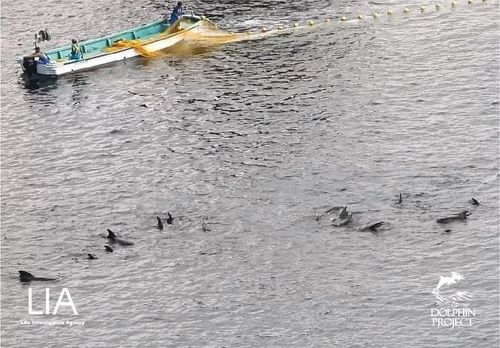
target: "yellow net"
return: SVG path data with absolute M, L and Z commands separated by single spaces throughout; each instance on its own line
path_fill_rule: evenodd
M 241 32 L 229 32 L 221 29 L 214 23 L 207 19 L 204 19 L 202 25 L 194 31 L 190 31 L 186 33 L 185 41 L 190 43 L 211 46 L 215 46 L 244 41 L 261 39 L 276 35 L 284 34 L 284 31 L 278 30 L 265 30 L 258 32 L 253 31 Z
M 111 52 L 123 49 L 124 48 L 133 48 L 142 56 L 148 58 L 153 58 L 157 57 L 161 55 L 159 52 L 152 52 L 143 47 L 143 42 L 140 40 L 121 40 L 114 42 L 112 46 L 111 47 L 104 49 L 108 52 Z
M 259 39 L 276 34 L 276 31 L 260 32 L 244 32 L 238 33 L 221 30 L 216 24 L 204 18 L 201 25 L 194 30 L 188 30 L 183 32 L 183 45 L 195 46 L 199 48 L 204 46 L 205 48 L 243 41 Z M 161 57 L 165 56 L 165 52 L 154 51 L 150 51 L 144 47 L 145 42 L 138 40 L 129 40 L 124 39 L 114 42 L 112 46 L 104 49 L 107 52 L 112 52 L 127 48 L 134 48 L 141 57 L 152 58 Z M 182 21 L 178 21 L 176 24 L 166 29 L 163 33 L 159 34 L 159 37 L 168 36 L 177 32 L 183 31 L 182 25 Z M 186 46 L 178 45 L 179 50 L 185 52 Z M 169 52 L 176 54 L 176 48 Z
M 220 45 L 244 41 L 262 39 L 279 35 L 288 35 L 301 30 L 308 30 L 311 28 L 324 27 L 333 27 L 344 28 L 349 23 L 372 20 L 372 22 L 377 22 L 384 13 L 375 11 L 368 15 L 360 14 L 356 17 L 349 19 L 346 15 L 336 19 L 326 18 L 316 21 L 311 19 L 305 23 L 294 22 L 293 26 L 287 25 L 281 25 L 263 28 L 259 31 L 237 32 L 228 32 L 220 29 L 216 24 L 205 18 L 202 19 L 200 24 L 191 30 L 184 30 L 190 27 L 193 22 L 191 21 L 178 20 L 175 24 L 169 27 L 162 33 L 158 34 L 157 38 L 167 37 L 171 35 L 183 35 L 182 40 L 168 51 L 169 54 L 187 54 L 199 52 L 203 52 L 209 49 Z M 166 55 L 166 51 L 160 52 L 156 51 L 154 52 L 148 50 L 143 46 L 147 43 L 140 40 L 121 40 L 114 43 L 112 47 L 106 48 L 105 51 L 111 52 L 127 48 L 133 48 L 142 56 L 148 58 L 162 57 Z M 419 7 L 412 6 L 406 7 L 401 11 L 396 11 L 389 8 L 386 13 L 388 18 L 395 19 L 398 13 L 405 19 L 412 13 L 424 13 L 428 9 L 423 5 Z M 444 4 L 435 4 L 436 11 L 444 11 Z M 454 9 L 457 5 L 456 0 L 451 0 L 450 8 Z M 468 4 L 472 5 L 477 2 L 473 0 L 467 0 Z M 487 0 L 482 0 L 483 4 Z

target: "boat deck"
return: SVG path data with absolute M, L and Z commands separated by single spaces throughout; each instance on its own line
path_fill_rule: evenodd
M 80 49 L 85 59 L 86 58 L 94 57 L 102 54 L 106 54 L 106 49 L 112 47 L 115 42 L 119 40 L 147 40 L 155 37 L 164 32 L 169 26 L 165 20 L 160 20 L 149 25 L 131 29 L 121 32 L 112 34 L 98 39 L 90 40 L 80 43 Z M 78 62 L 78 60 L 70 60 L 68 57 L 70 53 L 71 46 L 64 47 L 48 51 L 46 53 L 52 61 L 65 64 L 69 63 Z
M 139 55 L 148 58 L 162 56 L 158 52 L 174 46 L 183 40 L 188 35 L 184 32 L 198 30 L 204 24 L 204 17 L 192 16 L 183 16 L 171 26 L 166 20 L 159 20 L 140 27 L 130 29 L 95 39 L 80 42 L 80 50 L 83 55 L 83 59 L 69 59 L 71 46 L 63 46 L 45 52 L 50 59 L 49 63 L 39 65 L 38 58 L 28 55 L 18 60 L 27 75 L 36 74 L 47 76 L 57 76 L 97 67 L 117 61 L 134 57 Z

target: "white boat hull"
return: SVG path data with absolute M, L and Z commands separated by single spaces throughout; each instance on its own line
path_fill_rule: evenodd
M 106 52 L 86 58 L 81 60 L 57 62 L 50 62 L 46 64 L 37 63 L 37 74 L 47 76 L 58 76 L 79 71 L 91 69 L 114 62 L 138 56 L 141 54 L 134 48 L 126 47 L 112 52 Z M 146 40 L 141 46 L 149 52 L 155 52 L 169 48 L 181 42 L 185 38 L 187 33 L 195 30 L 202 25 L 202 19 L 186 28 L 169 35 L 161 36 L 150 40 Z M 20 62 L 24 70 L 23 61 L 21 57 Z

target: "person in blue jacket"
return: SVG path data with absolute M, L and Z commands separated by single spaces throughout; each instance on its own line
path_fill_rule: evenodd
M 169 20 L 169 24 L 172 25 L 174 23 L 183 15 L 182 2 L 178 2 L 176 6 L 174 8 L 170 16 Z
M 40 50 L 40 47 L 35 47 L 35 52 L 27 57 L 28 58 L 38 58 L 40 63 L 45 64 L 46 64 L 50 63 L 50 59 L 45 53 Z

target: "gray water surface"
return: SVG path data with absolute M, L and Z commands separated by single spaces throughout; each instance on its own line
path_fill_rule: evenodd
M 2 347 L 496 347 L 499 343 L 499 176 L 498 172 L 499 74 L 498 1 L 474 2 L 459 1 L 454 11 L 445 1 L 439 12 L 430 3 L 422 14 L 416 5 L 397 0 L 379 2 L 329 1 L 195 1 L 185 4 L 210 17 L 224 29 L 239 31 L 314 19 L 335 18 L 335 24 L 316 26 L 288 35 L 218 47 L 195 55 L 178 55 L 152 60 L 139 58 L 37 84 L 23 82 L 15 59 L 31 50 L 33 32 L 47 27 L 54 37 L 47 48 L 65 44 L 72 37 L 88 39 L 159 19 L 165 11 L 165 2 L 47 1 L 42 8 L 36 2 L 2 3 L 1 227 Z M 437 306 L 432 290 L 450 272 L 462 273 L 461 287 L 473 295 L 474 322 L 471 327 L 444 328 L 432 326 L 431 309 Z M 28 288 L 33 289 L 35 309 L 43 308 L 45 287 L 50 287 L 52 309 L 62 288 L 68 288 L 79 313 L 75 317 L 69 307 L 62 307 L 57 315 L 28 315 Z M 316 214 L 344 204 L 354 213 L 352 226 L 332 227 L 329 215 L 316 220 Z M 103 252 L 107 227 L 136 244 L 128 247 L 116 246 L 113 254 Z M 19 283 L 18 270 L 59 278 L 56 282 Z M 85 321 L 84 326 L 21 324 L 32 319 Z M 472 213 L 466 221 L 440 225 L 434 220 L 467 209 Z M 382 17 L 338 24 L 341 15 L 369 14 L 378 9 Z M 358 231 L 364 223 L 385 221 L 379 234 Z M 165 218 L 168 210 L 175 217 L 174 224 L 157 231 L 156 216 Z M 477 208 L 467 203 L 472 196 L 481 203 Z M 413 11 L 405 17 L 400 13 L 406 5 Z M 388 8 L 398 12 L 392 19 L 385 14 Z M 86 260 L 87 252 L 97 255 L 97 260 Z M 404 203 L 396 204 L 400 192 Z M 208 230 L 201 228 L 205 217 Z

